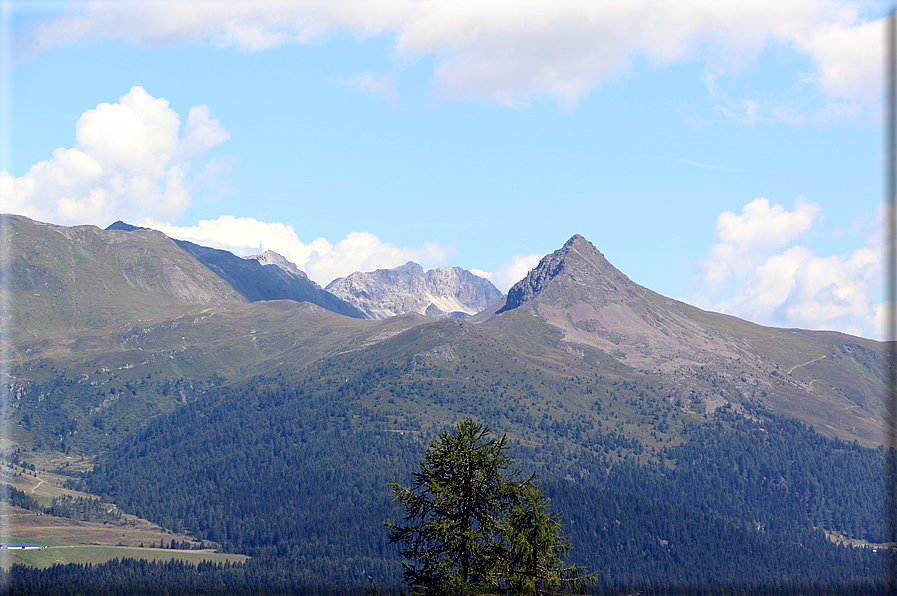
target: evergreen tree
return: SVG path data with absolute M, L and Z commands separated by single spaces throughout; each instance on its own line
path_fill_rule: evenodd
M 560 533 L 560 521 L 550 510 L 534 475 L 526 480 L 519 480 L 519 471 L 507 472 L 513 461 L 506 455 L 507 437 L 486 439 L 490 428 L 465 418 L 453 432 L 444 431 L 429 445 L 419 471 L 413 474 L 415 481 L 410 489 L 391 482 L 395 497 L 405 509 L 405 525 L 390 525 L 390 542 L 403 544 L 402 555 L 414 563 L 404 563 L 404 577 L 415 595 L 472 594 L 555 594 L 560 589 L 579 589 L 592 581 L 583 568 L 568 566 L 560 558 L 568 549 L 568 542 Z
M 510 546 L 506 561 L 505 578 L 511 594 L 554 594 L 561 590 L 578 590 L 595 580 L 594 576 L 585 574 L 586 569 L 566 564 L 562 559 L 570 548 L 570 540 L 561 534 L 561 522 L 559 516 L 549 509 L 547 500 L 534 476 L 531 481 L 521 485 L 518 498 L 508 518 L 508 539 Z

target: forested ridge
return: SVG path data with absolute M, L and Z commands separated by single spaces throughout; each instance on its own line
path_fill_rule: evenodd
M 338 405 L 302 391 L 290 394 L 288 384 L 257 379 L 236 391 L 185 406 L 166 419 L 160 419 L 109 455 L 108 461 L 85 478 L 83 486 L 116 502 L 123 509 L 170 528 L 221 544 L 223 549 L 269 560 L 273 566 L 288 566 L 309 581 L 360 580 L 370 575 L 390 581 L 399 578 L 385 561 L 390 558 L 383 522 L 395 514 L 387 482 L 392 476 L 403 475 L 416 463 L 425 445 L 418 439 L 391 432 L 374 432 L 331 421 L 341 413 Z
M 883 451 L 823 437 L 798 422 L 766 412 L 758 405 L 753 420 L 723 407 L 706 424 L 686 426 L 687 441 L 661 449 L 653 464 L 638 460 L 639 444 L 622 435 L 594 433 L 563 434 L 533 425 L 533 431 L 552 438 L 539 444 L 511 436 L 509 453 L 526 471 L 537 471 L 574 544 L 568 560 L 599 571 L 599 591 L 637 588 L 660 593 L 671 586 L 750 587 L 752 594 L 798 586 L 842 587 L 874 593 L 881 586 L 882 554 L 835 545 L 824 536 L 823 528 L 873 540 L 881 537 Z M 354 371 L 354 378 L 330 365 L 296 376 L 258 377 L 244 384 L 220 389 L 155 421 L 111 450 L 100 466 L 72 483 L 165 527 L 223 544 L 224 549 L 253 555 L 253 564 L 286 582 L 398 586 L 401 570 L 397 549 L 389 546 L 383 522 L 399 516 L 387 484 L 390 479 L 406 480 L 436 429 L 415 425 L 408 405 L 388 403 L 370 407 L 360 400 L 397 376 L 394 368 L 378 366 Z M 489 398 L 476 405 L 495 433 L 503 433 L 508 419 L 489 410 Z
M 602 488 L 565 484 L 545 485 L 552 504 L 562 514 L 573 545 L 573 560 L 597 573 L 600 587 L 607 589 L 640 590 L 650 593 L 685 592 L 727 588 L 734 593 L 744 590 L 751 594 L 814 587 L 809 593 L 838 588 L 855 594 L 883 589 L 884 555 L 870 550 L 835 546 L 820 533 L 809 531 L 792 534 L 792 540 L 763 530 L 745 521 L 697 511 L 686 504 L 672 503 Z

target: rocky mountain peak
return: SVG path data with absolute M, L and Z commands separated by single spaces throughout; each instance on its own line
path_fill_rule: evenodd
M 509 291 L 505 306 L 496 314 L 524 307 L 529 308 L 546 322 L 561 329 L 565 341 L 595 346 L 629 366 L 666 371 L 718 361 L 731 361 L 745 355 L 742 346 L 716 332 L 708 332 L 705 326 L 707 320 L 721 318 L 723 315 L 711 315 L 691 306 L 659 295 L 633 282 L 616 268 L 584 237 L 576 235 L 555 252 L 544 257 L 539 264 Z
M 544 301 L 564 303 L 581 300 L 592 303 L 617 302 L 638 297 L 640 288 L 607 261 L 603 254 L 582 236 L 577 234 L 570 238 L 560 249 L 544 257 L 537 266 L 509 290 L 504 311 L 510 310 L 538 297 Z
M 409 261 L 404 264 L 400 266 L 393 269 L 393 271 L 415 274 L 424 274 L 424 270 L 421 265 L 412 261 Z M 389 271 L 387 270 L 380 270 L 383 271 Z
M 383 319 L 400 314 L 414 312 L 438 319 L 466 317 L 485 309 L 501 299 L 501 292 L 487 280 L 458 267 L 447 267 L 432 269 L 425 272 L 421 265 L 410 261 L 400 266 L 390 269 L 381 269 L 371 272 L 356 272 L 346 277 L 333 280 L 326 288 L 329 292 L 354 305 L 365 313 L 368 318 Z

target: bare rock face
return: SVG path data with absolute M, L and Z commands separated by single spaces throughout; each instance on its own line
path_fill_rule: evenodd
M 357 272 L 331 282 L 325 289 L 363 311 L 369 319 L 383 319 L 400 314 L 415 312 L 433 318 L 465 318 L 489 307 L 501 299 L 502 294 L 491 282 L 468 271 L 457 267 L 448 267 L 433 269 L 425 272 L 419 264 L 410 262 L 392 269 L 382 269 L 371 272 Z
M 560 303 L 568 303 L 572 300 L 600 304 L 638 301 L 646 296 L 646 290 L 634 283 L 606 260 L 602 253 L 583 237 L 577 233 L 562 248 L 543 258 L 537 267 L 528 273 L 526 277 L 512 287 L 509 291 L 506 305 L 503 310 L 511 310 L 539 296 L 544 300 Z

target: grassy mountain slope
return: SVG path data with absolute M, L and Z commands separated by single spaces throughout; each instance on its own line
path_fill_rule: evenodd
M 264 265 L 256 259 L 243 259 L 227 251 L 203 246 L 184 240 L 173 240 L 176 244 L 186 252 L 192 255 L 209 269 L 232 286 L 235 292 L 249 302 L 287 299 L 316 304 L 334 312 L 355 318 L 364 318 L 363 313 L 353 306 L 317 286 L 291 264 L 293 271 L 277 266 Z M 133 232 L 146 232 L 151 230 L 118 221 L 106 227 L 106 231 Z
M 287 300 L 207 306 L 174 318 L 162 317 L 116 328 L 45 337 L 18 347 L 28 358 L 10 368 L 10 409 L 8 413 L 14 438 L 22 445 L 66 449 L 93 456 L 126 432 L 139 429 L 153 417 L 194 400 L 212 388 L 230 381 L 285 367 L 293 371 L 336 352 L 367 346 L 420 323 L 423 317 L 399 317 L 386 321 L 376 322 L 344 317 L 312 304 Z
M 461 400 L 463 395 L 494 394 L 498 409 L 599 427 L 598 408 L 612 408 L 619 431 L 660 446 L 653 417 L 645 418 L 646 411 L 665 412 L 662 427 L 673 441 L 684 420 L 697 419 L 723 406 L 743 410 L 752 403 L 800 419 L 827 434 L 872 445 L 883 441 L 881 386 L 883 361 L 879 343 L 836 333 L 766 328 L 669 299 L 631 282 L 582 237 L 575 236 L 510 290 L 507 301 L 463 323 L 455 321 L 427 324 L 397 340 L 379 342 L 423 321 L 405 317 L 377 329 L 316 308 L 300 308 L 296 303 L 256 302 L 251 308 L 239 302 L 277 289 L 259 262 L 192 245 L 193 251 L 247 290 L 242 294 L 166 237 L 150 230 L 101 231 L 91 227 L 61 228 L 11 216 L 4 219 L 8 228 L 10 283 L 4 293 L 8 316 L 15 311 L 12 361 L 17 410 L 11 417 L 20 424 L 30 407 L 41 418 L 48 409 L 39 396 L 61 391 L 60 387 L 80 387 L 78 399 L 68 399 L 51 427 L 36 425 L 44 438 L 78 434 L 56 432 L 67 425 L 70 430 L 93 411 L 125 410 L 127 401 L 109 400 L 118 377 L 152 376 L 156 385 L 185 384 L 201 390 L 178 389 L 173 394 L 183 402 L 228 379 L 260 373 L 275 365 L 294 370 L 343 350 L 359 350 L 376 335 L 379 345 L 358 356 L 365 362 L 412 362 L 412 370 L 396 384 L 414 386 L 437 379 L 447 397 L 424 406 L 423 426 L 456 415 L 444 400 Z M 607 402 L 604 398 L 621 388 L 655 405 Z M 136 420 L 147 418 L 142 406 L 128 415 Z M 143 404 L 168 402 L 154 393 Z M 95 452 L 87 440 L 80 440 L 83 449 Z
M 104 231 L 92 226 L 63 227 L 33 221 L 20 216 L 2 215 L 0 221 L 3 231 L 4 282 L 2 286 L 2 315 L 15 343 L 36 337 L 135 323 L 142 319 L 177 314 L 197 305 L 246 301 L 230 285 L 161 233 L 150 230 L 139 230 L 134 232 Z
M 205 247 L 184 240 L 175 240 L 178 245 L 228 282 L 243 296 L 251 302 L 288 299 L 313 303 L 345 316 L 356 318 L 365 318 L 364 312 L 327 291 L 317 287 L 305 277 L 283 275 L 279 267 L 265 266 L 253 259 L 242 259 L 227 251 Z
M 360 314 L 352 307 L 297 276 L 288 284 L 276 268 L 216 250 L 190 245 L 199 258 L 159 232 L 121 224 L 104 231 L 92 226 L 66 227 L 44 224 L 19 216 L 2 216 L 4 281 L 0 293 L 7 350 L 3 351 L 11 399 L 4 418 L 11 421 L 12 439 L 25 446 L 74 450 L 89 455 L 100 452 L 109 442 L 230 379 L 253 375 L 283 364 L 301 368 L 345 345 L 348 350 L 419 323 L 420 317 L 406 317 L 378 324 L 359 321 Z M 348 318 L 314 304 L 291 300 L 263 300 L 275 296 L 301 299 L 302 281 L 316 294 L 312 298 L 357 318 Z M 208 267 L 222 271 L 226 280 Z

